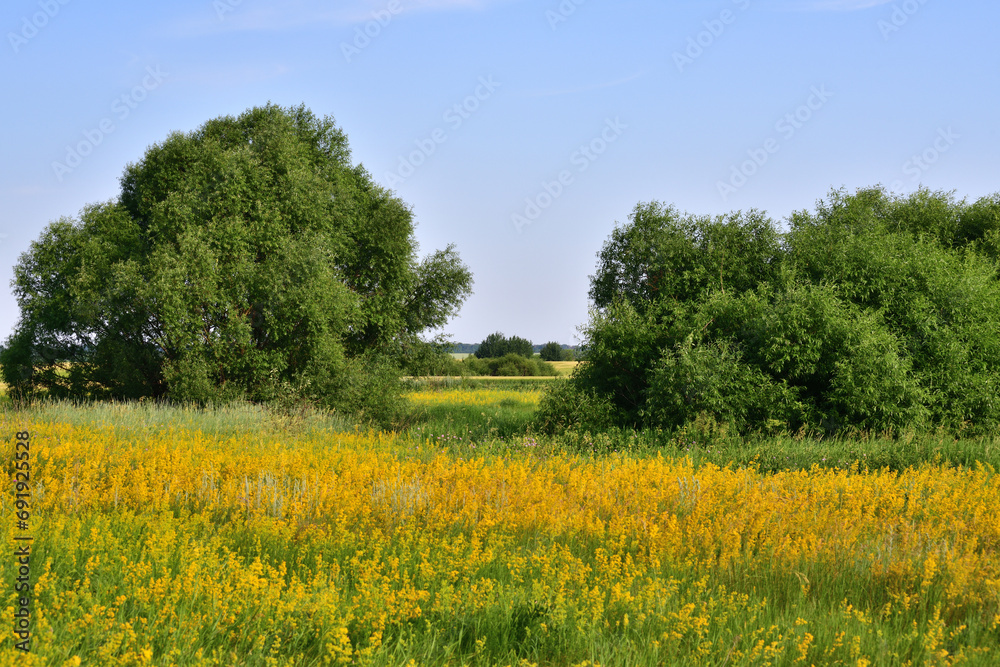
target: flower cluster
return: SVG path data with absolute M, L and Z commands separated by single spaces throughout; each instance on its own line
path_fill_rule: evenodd
M 413 455 L 411 439 L 386 433 L 311 431 L 280 437 L 264 431 L 214 437 L 189 428 L 131 433 L 103 424 L 84 426 L 36 420 L 25 426 L 33 433 L 37 577 L 33 607 L 38 665 L 79 657 L 87 664 L 550 664 L 768 664 L 862 664 L 887 655 L 900 664 L 994 660 L 1000 619 L 1000 478 L 991 470 L 926 466 L 901 473 L 827 469 L 766 474 L 664 457 L 584 457 L 566 454 L 460 459 L 441 449 Z M 0 665 L 21 659 L 8 644 L 0 646 Z M 4 605 L 11 611 L 15 595 L 9 587 Z M 9 544 L 14 525 L 4 517 Z

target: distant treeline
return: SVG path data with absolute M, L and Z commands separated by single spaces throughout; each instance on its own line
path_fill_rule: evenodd
M 459 353 L 474 354 L 479 348 L 481 344 L 455 343 L 450 343 L 449 351 L 453 353 Z M 535 353 L 540 353 L 544 345 L 540 344 L 536 344 L 532 346 Z M 578 347 L 564 344 L 560 344 L 563 349 L 578 350 Z

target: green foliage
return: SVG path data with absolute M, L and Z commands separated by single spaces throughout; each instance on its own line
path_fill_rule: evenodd
M 967 208 L 952 201 L 949 195 L 919 192 L 904 201 L 893 200 L 879 190 L 858 193 L 864 207 L 852 198 L 834 192 L 832 205 L 821 206 L 819 215 L 812 220 L 800 215 L 789 236 L 790 251 L 803 274 L 813 283 L 835 284 L 844 299 L 877 316 L 896 337 L 918 383 L 924 390 L 924 400 L 932 423 L 956 429 L 965 424 L 981 427 L 1000 423 L 1000 405 L 994 398 L 1000 375 L 1000 298 L 996 259 L 981 242 L 984 237 L 964 232 L 960 220 L 982 215 L 985 200 Z M 843 209 L 853 210 L 853 215 L 872 220 L 867 226 L 845 223 Z
M 640 313 L 627 301 L 615 301 L 603 310 L 593 310 L 591 320 L 583 331 L 587 343 L 585 362 L 578 367 L 574 376 L 570 381 L 579 385 L 581 389 L 601 397 L 615 407 L 615 423 L 636 425 L 642 423 L 648 385 L 648 372 L 660 357 L 662 349 L 671 345 L 670 333 L 662 330 L 658 325 L 659 318 L 655 312 Z
M 474 355 L 480 359 L 488 359 L 502 357 L 510 354 L 514 354 L 529 358 L 534 356 L 533 344 L 528 340 L 515 336 L 507 338 L 500 332 L 496 332 L 487 336 L 480 344 Z
M 952 431 L 995 432 L 1000 426 L 1000 284 L 998 280 L 996 243 L 1000 220 L 1000 194 L 968 204 L 946 193 L 923 191 L 897 198 L 876 187 L 850 194 L 836 190 L 813 211 L 793 214 L 789 233 L 779 234 L 774 223 L 754 211 L 712 219 L 683 216 L 659 203 L 637 205 L 629 225 L 614 230 L 601 255 L 590 293 L 596 307 L 585 330 L 586 361 L 571 381 L 577 391 L 609 402 L 616 426 L 677 430 L 698 419 L 729 425 L 739 432 L 808 429 L 832 432 L 854 429 L 897 433 L 908 428 L 942 427 Z
M 559 361 L 563 360 L 563 351 L 562 346 L 558 343 L 553 341 L 545 344 L 541 349 L 539 353 L 540 358 L 545 361 Z
M 539 357 L 545 361 L 571 361 L 575 360 L 576 354 L 572 348 L 564 347 L 560 344 L 553 341 L 545 344 L 539 351 Z
M 795 398 L 794 393 L 787 385 L 780 384 L 754 366 L 743 363 L 735 345 L 723 339 L 696 346 L 690 338 L 673 350 L 665 352 L 651 373 L 644 415 L 646 423 L 672 430 L 706 417 L 716 422 L 733 424 L 738 430 L 770 422 L 785 423 Z
M 243 398 L 259 402 L 290 394 L 370 416 L 391 414 L 397 372 L 388 370 L 404 346 L 425 329 L 441 326 L 470 293 L 471 275 L 451 246 L 418 262 L 411 213 L 406 204 L 376 184 L 362 167 L 351 164 L 346 137 L 330 118 L 319 119 L 303 107 L 284 109 L 270 105 L 210 121 L 192 133 L 174 133 L 124 170 L 118 199 L 85 208 L 79 221 L 64 219 L 52 223 L 15 267 L 14 289 L 22 317 L 2 356 L 4 379 L 15 393 L 127 398 L 158 396 L 203 402 Z
M 595 392 L 582 388 L 580 384 L 569 381 L 559 381 L 550 386 L 543 398 L 534 418 L 533 426 L 542 433 L 560 435 L 570 430 L 599 432 L 604 431 L 614 426 L 616 419 L 613 407 L 609 401 Z
M 490 364 L 490 375 L 505 376 L 525 376 L 534 375 L 535 365 L 532 360 L 515 353 L 510 353 L 498 359 L 491 359 L 486 363 Z
M 481 359 L 474 356 L 466 358 L 462 363 L 468 374 L 473 375 L 510 377 L 555 376 L 559 374 L 552 365 L 540 359 L 526 357 L 516 353 L 509 353 L 502 357 Z
M 794 429 L 806 424 L 837 430 L 846 426 L 875 430 L 892 430 L 922 424 L 927 397 L 911 376 L 909 359 L 902 353 L 898 339 L 877 314 L 842 299 L 835 288 L 825 285 L 801 284 L 789 281 L 780 291 L 766 285 L 740 296 L 718 295 L 706 302 L 706 314 L 710 319 L 706 335 L 736 346 L 744 355 L 740 365 L 756 378 L 752 384 L 732 388 L 735 402 L 754 401 L 757 409 L 748 411 L 748 420 L 735 422 L 741 429 L 777 420 Z M 740 396 L 745 390 L 754 392 L 751 400 Z
M 988 256 L 995 262 L 1000 258 L 1000 192 L 991 196 L 982 198 L 960 212 L 956 232 L 952 242 L 956 246 L 970 246 L 982 254 Z
M 592 278 L 590 297 L 597 309 L 605 309 L 617 301 L 624 301 L 640 312 L 660 301 L 691 301 L 710 289 L 741 292 L 773 278 L 776 273 L 780 256 L 780 234 L 773 222 L 758 211 L 740 212 L 714 218 L 683 215 L 673 208 L 658 202 L 637 205 L 631 214 L 629 224 L 615 229 L 600 253 L 597 272 Z
M 465 454 L 483 453 L 483 446 L 489 444 L 498 445 L 502 441 L 524 436 L 532 422 L 536 407 L 532 402 L 504 399 L 486 403 L 468 404 L 460 402 L 418 407 L 414 409 L 413 422 L 409 429 L 410 435 L 419 439 L 428 439 L 434 445 L 445 446 L 453 451 Z M 497 388 L 497 381 L 477 387 L 488 391 Z M 468 386 L 464 382 L 458 386 L 474 394 L 477 390 L 476 385 Z M 530 387 L 523 388 L 527 392 L 538 391 L 538 383 L 534 382 Z M 504 382 L 503 389 L 515 389 Z M 469 445 L 478 446 L 469 450 Z
M 451 355 L 452 344 L 441 340 L 435 340 L 428 342 L 420 340 L 410 341 L 403 351 L 402 367 L 405 374 L 414 377 L 439 376 L 458 376 L 467 374 L 468 370 L 463 363 Z

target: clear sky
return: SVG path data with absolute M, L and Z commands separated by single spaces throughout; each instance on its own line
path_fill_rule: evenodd
M 993 0 L 540 0 L 287 0 L 179 0 L 161 3 L 67 0 L 5 0 L 0 11 L 0 67 L 5 101 L 0 108 L 0 338 L 5 339 L 16 323 L 19 309 L 8 287 L 13 265 L 50 220 L 78 214 L 83 205 L 116 197 L 122 168 L 172 131 L 191 131 L 209 119 L 272 101 L 285 107 L 303 103 L 319 116 L 332 115 L 349 137 L 353 158 L 413 207 L 422 254 L 453 242 L 475 275 L 475 293 L 445 330 L 457 342 L 477 342 L 495 330 L 544 342 L 577 343 L 577 327 L 587 320 L 589 278 L 603 242 L 639 201 L 660 200 L 700 215 L 757 207 L 780 222 L 794 210 L 809 209 L 833 187 L 853 189 L 880 183 L 905 194 L 922 185 L 973 200 L 1000 190 L 1000 40 L 1000 4 Z

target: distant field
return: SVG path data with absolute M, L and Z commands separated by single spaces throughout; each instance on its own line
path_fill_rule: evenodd
M 564 376 L 487 376 L 437 376 L 403 377 L 405 381 L 421 382 L 425 381 L 446 386 L 457 385 L 474 386 L 480 384 L 502 384 L 507 385 L 514 384 L 518 385 L 528 383 L 548 382 L 557 380 Z
M 580 362 L 576 361 L 560 361 L 558 362 L 550 362 L 561 375 L 571 375 L 572 373 Z
M 561 375 L 571 375 L 573 371 L 580 362 L 576 361 L 560 361 L 558 362 L 550 362 Z M 472 353 L 450 353 L 452 357 L 458 360 L 463 360 L 468 357 L 473 356 Z

